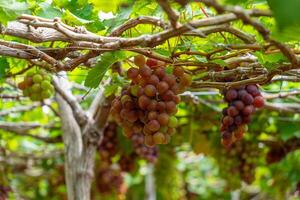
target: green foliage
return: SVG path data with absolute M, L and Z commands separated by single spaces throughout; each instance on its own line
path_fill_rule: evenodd
M 95 88 L 99 85 L 106 72 L 112 64 L 118 61 L 126 58 L 126 54 L 125 53 L 121 51 L 116 51 L 118 52 L 113 52 L 105 53 L 100 57 L 97 63 L 94 68 L 90 70 L 86 78 L 84 85 L 88 87 Z
M 9 21 L 12 20 L 14 20 L 18 15 L 23 14 L 28 12 L 28 4 L 27 4 L 24 2 L 19 2 L 15 0 L 0 0 L 0 22 L 5 24 Z

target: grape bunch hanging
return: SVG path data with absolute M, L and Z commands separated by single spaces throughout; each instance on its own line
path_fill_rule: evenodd
M 18 88 L 22 90 L 24 96 L 28 97 L 33 101 L 40 101 L 44 99 L 50 98 L 53 94 L 54 92 L 54 88 L 51 84 L 51 76 L 44 70 L 39 70 L 33 71 L 29 71 L 24 78 L 24 80 L 18 84 Z
M 157 161 L 158 154 L 158 150 L 157 147 L 149 147 L 144 144 L 144 135 L 135 133 L 131 136 L 131 140 L 133 144 L 133 148 L 136 154 L 140 156 L 142 158 L 149 162 L 154 163 Z
M 221 127 L 222 139 L 222 143 L 225 147 L 229 147 L 236 139 L 241 139 L 248 128 L 247 123 L 248 125 L 251 121 L 252 114 L 254 114 L 256 108 L 260 108 L 264 106 L 264 100 L 257 86 L 258 85 L 249 85 L 236 88 L 232 88 L 228 90 L 223 91 L 225 101 L 228 103 L 228 107 L 226 107 L 223 111 L 222 123 Z
M 103 137 L 101 143 L 98 148 L 101 160 L 103 162 L 107 164 L 111 164 L 112 160 L 113 157 L 117 154 L 118 150 L 117 128 L 117 124 L 114 122 L 109 122 L 105 127 L 103 133 Z
M 169 142 L 171 136 L 175 131 L 178 122 L 176 117 L 174 116 L 177 112 L 177 105 L 180 101 L 180 97 L 177 95 L 184 91 L 186 87 L 190 86 L 192 81 L 192 77 L 184 71 L 183 67 L 174 67 L 172 73 L 168 73 L 163 62 L 150 58 L 146 60 L 142 55 L 134 57 L 134 63 L 139 68 L 132 67 L 127 72 L 127 76 L 131 81 L 130 85 L 122 90 L 121 95 L 113 101 L 111 112 L 117 121 L 123 128 L 126 136 L 130 137 L 134 134 L 144 134 L 144 143 L 148 146 L 153 146 L 157 144 L 165 144 Z

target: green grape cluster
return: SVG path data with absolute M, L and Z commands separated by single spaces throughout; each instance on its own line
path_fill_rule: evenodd
M 40 101 L 44 99 L 50 98 L 53 94 L 54 92 L 54 88 L 52 84 L 51 83 L 52 78 L 50 74 L 49 74 L 44 70 L 40 69 L 40 70 L 31 71 L 27 72 L 26 76 L 25 76 L 23 81 L 18 84 L 18 88 L 23 91 L 23 95 L 30 98 L 33 101 Z

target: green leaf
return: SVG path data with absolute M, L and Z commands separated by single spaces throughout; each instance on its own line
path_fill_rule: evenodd
M 115 51 L 117 52 L 108 52 L 103 54 L 98 61 L 98 62 L 94 68 L 89 71 L 85 81 L 84 85 L 88 87 L 94 88 L 98 87 L 106 72 L 112 64 L 116 62 L 125 58 L 126 58 L 126 54 L 124 52 L 120 51 Z
M 6 69 L 10 68 L 9 67 L 9 64 L 6 59 L 7 58 L 1 57 L 0 58 L 0 83 L 1 81 L 5 76 L 6 74 Z
M 63 15 L 62 19 L 66 20 L 68 23 L 72 23 L 76 25 L 80 25 L 87 24 L 93 22 L 93 21 L 80 18 L 81 17 L 78 17 L 70 12 L 69 10 L 66 10 Z
M 8 21 L 13 20 L 19 15 L 21 14 L 28 13 L 28 5 L 24 2 L 18 2 L 14 0 L 0 0 L 0 22 L 6 24 Z
M 40 8 L 41 9 L 37 12 L 37 16 L 38 16 L 51 19 L 56 17 L 60 17 L 62 16 L 62 12 L 58 9 L 53 7 L 51 4 L 44 2 L 39 4 Z
M 220 59 L 215 59 L 217 60 L 212 60 L 212 62 L 218 64 L 222 66 L 222 67 L 227 66 L 227 64 L 224 60 Z
M 279 29 L 282 29 L 294 26 L 300 26 L 300 11 L 299 13 L 300 7 L 300 1 L 298 0 L 268 0 L 268 3 L 273 13 L 275 19 L 277 23 Z
M 105 88 L 104 93 L 105 97 L 108 97 L 114 94 L 118 91 L 118 85 L 117 84 L 113 84 L 111 85 L 107 85 Z

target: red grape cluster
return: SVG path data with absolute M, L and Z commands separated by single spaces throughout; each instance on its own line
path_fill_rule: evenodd
M 0 186 L 0 200 L 7 200 L 8 198 L 8 193 L 11 191 L 10 187 L 5 186 L 1 185 Z
M 117 135 L 117 124 L 114 122 L 109 122 L 105 127 L 103 133 L 103 137 L 101 141 L 101 143 L 98 148 L 102 162 L 106 162 L 109 164 L 110 164 L 112 159 L 117 153 L 118 142 Z
M 248 85 L 237 88 L 232 88 L 223 92 L 225 101 L 228 103 L 228 107 L 223 110 L 222 125 L 221 124 L 222 139 L 222 143 L 225 147 L 229 147 L 236 139 L 242 139 L 244 132 L 246 132 L 248 127 L 247 126 L 251 121 L 251 115 L 255 112 L 255 108 L 260 108 L 264 106 L 264 100 L 257 86 L 255 85 Z
M 136 161 L 137 155 L 136 153 L 132 153 L 128 155 L 122 154 L 118 162 L 118 163 L 120 167 L 121 171 L 126 172 L 131 172 L 135 170 L 136 168 Z
M 51 84 L 51 76 L 44 70 L 40 69 L 40 70 L 33 71 L 29 71 L 24 78 L 24 80 L 18 84 L 18 88 L 22 90 L 24 96 L 28 96 L 32 101 L 40 101 L 44 99 L 50 98 L 53 94 L 54 92 L 54 88 Z
M 255 178 L 255 170 L 257 165 L 260 164 L 261 159 L 264 152 L 258 147 L 259 143 L 255 142 L 243 140 L 244 141 L 239 141 L 232 145 L 231 149 L 217 149 L 215 153 L 216 155 L 217 161 L 220 166 L 221 170 L 220 169 L 221 174 L 229 183 L 230 187 L 239 187 L 240 181 L 241 179 L 249 184 L 253 182 Z
M 177 124 L 177 118 L 174 116 L 177 111 L 177 105 L 180 101 L 178 94 L 184 91 L 186 87 L 191 85 L 192 77 L 186 73 L 182 67 L 174 67 L 172 73 L 166 72 L 165 64 L 154 59 L 146 59 L 141 55 L 134 57 L 134 62 L 139 68 L 132 67 L 127 72 L 127 77 L 131 80 L 131 84 L 122 90 L 121 96 L 116 98 L 113 102 L 111 112 L 117 121 L 123 128 L 126 136 L 130 137 L 135 133 L 139 134 L 143 133 L 145 135 L 144 142 L 147 146 L 153 146 L 157 144 L 165 144 L 169 142 L 171 136 L 175 131 Z
M 141 134 L 133 134 L 131 137 L 131 138 L 133 145 L 134 150 L 136 154 L 140 156 L 142 158 L 148 161 L 153 163 L 157 161 L 158 154 L 158 150 L 157 147 L 149 147 L 144 144 L 144 138 L 145 136 Z
M 121 173 L 120 169 L 117 168 L 113 166 L 109 166 L 109 167 L 100 168 L 100 169 L 97 174 L 96 184 L 97 186 L 98 191 L 102 194 L 110 194 L 114 193 L 117 194 L 124 193 L 125 188 L 124 190 L 125 185 L 124 178 Z

